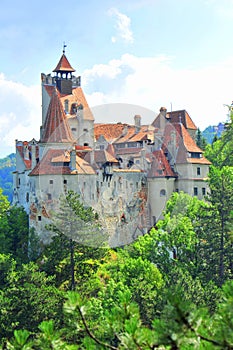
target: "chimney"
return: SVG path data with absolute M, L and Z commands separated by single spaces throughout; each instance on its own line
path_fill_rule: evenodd
M 76 151 L 74 147 L 70 153 L 70 166 L 71 170 L 75 170 L 76 168 Z
M 139 115 L 135 115 L 134 117 L 135 125 L 136 132 L 137 134 L 140 130 L 141 124 L 141 116 Z
M 168 110 L 164 107 L 161 107 L 160 110 L 160 114 L 165 117 L 166 117 L 167 111 Z
M 124 127 L 122 133 L 123 136 L 127 135 L 128 131 L 128 125 L 124 125 Z

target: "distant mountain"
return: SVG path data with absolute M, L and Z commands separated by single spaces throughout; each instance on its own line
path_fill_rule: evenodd
M 16 158 L 14 153 L 11 154 L 4 158 L 0 159 L 0 186 L 3 190 L 3 194 L 7 196 L 9 201 L 12 202 L 13 194 L 13 176 L 12 172 L 15 171 L 16 165 Z
M 225 124 L 220 122 L 217 126 L 209 126 L 202 132 L 202 136 L 206 139 L 207 143 L 211 144 L 215 136 L 219 137 L 217 138 L 221 137 L 223 130 L 224 132 Z

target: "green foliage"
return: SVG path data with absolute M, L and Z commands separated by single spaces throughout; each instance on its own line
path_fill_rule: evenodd
M 231 281 L 224 285 L 223 290 L 223 299 L 219 304 L 216 312 L 212 314 L 205 308 L 198 308 L 193 304 L 184 300 L 180 294 L 168 293 L 167 302 L 160 316 L 154 319 L 150 327 L 146 327 L 141 320 L 138 305 L 132 302 L 130 293 L 126 291 L 118 293 L 118 302 L 113 304 L 110 313 L 108 310 L 103 312 L 97 323 L 90 317 L 91 306 L 90 301 L 85 301 L 80 295 L 75 292 L 69 292 L 64 307 L 64 312 L 71 321 L 70 325 L 75 323 L 76 331 L 79 336 L 72 342 L 65 341 L 65 334 L 58 330 L 52 321 L 42 322 L 39 327 L 39 331 L 34 339 L 29 340 L 29 333 L 24 331 L 20 335 L 16 331 L 13 338 L 7 345 L 6 349 L 19 349 L 18 344 L 25 346 L 29 345 L 34 349 L 85 349 L 90 350 L 94 349 L 131 350 L 139 349 L 144 350 L 161 349 L 178 349 L 182 350 L 191 349 L 207 350 L 217 349 L 221 350 L 226 349 L 232 349 L 233 345 L 232 330 L 233 310 L 232 306 L 233 294 L 233 282 Z M 67 324 L 66 333 L 69 333 L 69 327 Z
M 80 200 L 80 196 L 72 191 L 68 191 L 68 195 L 60 197 L 60 208 L 53 214 L 52 219 L 53 224 L 49 227 L 53 232 L 62 234 L 76 242 L 80 244 L 95 247 L 102 247 L 106 245 L 107 236 L 102 231 L 97 219 L 97 215 L 96 215 L 91 207 L 85 207 L 83 203 Z
M 149 323 L 156 313 L 161 301 L 160 292 L 163 286 L 163 278 L 157 267 L 149 261 L 140 257 L 130 257 L 125 250 L 124 251 L 112 252 L 111 257 L 108 261 L 100 266 L 97 273 L 100 279 L 100 290 L 98 294 L 102 301 L 103 308 L 111 309 L 112 303 L 116 302 L 117 300 L 118 291 L 129 291 L 132 296 L 132 300 L 139 306 L 142 319 L 145 323 Z
M 232 106 L 228 106 L 229 112 L 229 122 L 225 124 L 225 129 L 220 138 L 216 140 L 212 144 L 207 146 L 205 154 L 206 156 L 212 163 L 215 167 L 221 168 L 224 166 L 233 166 L 233 113 Z
M 104 256 L 105 252 L 104 246 L 107 238 L 103 233 L 98 222 L 96 215 L 92 208 L 84 206 L 80 200 L 80 196 L 72 191 L 69 191 L 67 195 L 61 198 L 60 205 L 60 209 L 53 215 L 53 223 L 48 228 L 55 233 L 50 244 L 43 250 L 43 270 L 50 274 L 56 274 L 56 286 L 62 286 L 66 289 L 74 289 L 75 285 L 83 285 L 90 275 L 97 269 L 98 263 L 98 259 Z
M 232 233 L 233 217 L 233 167 L 223 167 L 220 169 L 215 167 L 211 167 L 209 178 L 210 195 L 207 197 L 211 205 L 209 212 L 204 215 L 205 229 L 205 233 L 207 240 L 206 249 L 206 253 L 212 258 L 211 265 L 213 269 L 210 274 L 215 281 L 220 285 L 224 283 L 228 278 L 232 278 L 233 274 L 232 256 L 232 245 L 233 237 Z
M 198 128 L 196 136 L 196 142 L 197 146 L 201 148 L 202 150 L 206 150 L 205 149 L 207 145 L 207 142 L 205 138 L 204 138 L 202 133 L 199 128 Z
M 56 324 L 62 324 L 61 314 L 63 298 L 63 294 L 58 290 L 54 286 L 53 278 L 45 276 L 45 273 L 39 271 L 38 267 L 33 263 L 22 265 L 20 271 L 16 270 L 12 262 L 10 266 L 9 258 L 5 257 L 5 264 L 8 268 L 8 272 L 5 278 L 5 282 L 2 286 L 0 297 L 0 338 L 9 337 L 15 329 L 27 329 L 30 331 L 35 331 L 42 320 L 52 318 L 56 321 Z
M 0 252 L 7 254 L 12 254 L 12 255 L 19 265 L 20 264 L 28 262 L 28 244 L 29 234 L 28 221 L 28 217 L 26 213 L 22 207 L 18 207 L 14 206 L 10 207 L 8 201 L 5 196 L 1 196 L 3 197 L 2 204 L 2 213 L 0 219 L 0 238 L 1 236 L 0 245 Z
M 9 202 L 12 202 L 13 194 L 13 174 L 12 174 L 15 169 L 16 165 L 16 159 L 15 154 L 10 154 L 10 155 L 2 159 L 0 159 L 0 186 L 3 190 L 3 194 L 8 197 Z

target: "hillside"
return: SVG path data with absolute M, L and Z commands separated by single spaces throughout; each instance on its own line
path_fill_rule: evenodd
M 0 159 L 0 186 L 3 190 L 3 192 L 8 198 L 10 202 L 12 201 L 13 191 L 13 176 L 12 172 L 15 170 L 16 164 L 16 158 L 14 153 L 11 154 L 4 158 Z
M 207 143 L 211 144 L 212 143 L 214 138 L 217 137 L 217 138 L 221 137 L 221 135 L 224 130 L 224 123 L 221 123 L 221 121 L 218 125 L 214 126 L 209 126 L 202 132 L 202 136 L 206 139 Z

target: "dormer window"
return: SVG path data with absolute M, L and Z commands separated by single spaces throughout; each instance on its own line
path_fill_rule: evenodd
M 201 154 L 202 153 L 196 152 L 191 152 L 191 158 L 200 158 Z

